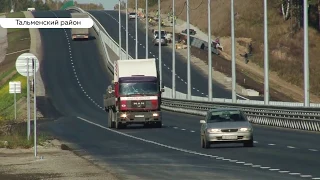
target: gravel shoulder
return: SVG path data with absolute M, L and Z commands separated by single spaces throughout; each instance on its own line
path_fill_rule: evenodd
M 53 140 L 47 143 L 43 146 L 38 146 L 38 158 L 34 158 L 33 149 L 0 149 L 0 159 L 1 157 L 0 166 L 0 179 L 13 180 L 17 180 L 28 179 L 32 180 L 43 179 L 68 180 L 79 180 L 86 179 L 99 180 L 103 179 L 108 180 L 115 180 L 119 178 L 101 168 L 80 157 L 76 155 L 72 152 L 67 150 L 61 150 L 61 143 L 57 140 Z

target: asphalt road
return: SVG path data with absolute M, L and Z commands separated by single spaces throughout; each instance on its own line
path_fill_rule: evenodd
M 95 16 L 104 27 L 112 38 L 117 42 L 119 37 L 118 22 L 118 13 L 114 11 L 88 11 L 94 16 Z M 192 64 L 191 67 L 191 81 L 192 95 L 197 96 L 206 96 L 208 93 L 208 78 L 197 70 Z M 187 64 L 185 58 L 177 53 L 176 56 L 176 90 L 183 93 L 187 93 Z M 163 84 L 168 87 L 172 88 L 172 49 L 168 47 L 162 47 L 162 51 L 163 75 Z M 146 51 L 145 47 L 146 43 L 146 35 L 144 25 L 139 23 L 138 30 L 138 58 L 146 58 Z M 130 33 L 128 42 L 129 46 L 129 54 L 135 59 L 135 22 L 136 21 L 132 20 L 128 22 L 129 35 Z M 213 97 L 218 98 L 231 98 L 231 91 L 224 89 L 220 84 L 213 80 Z M 158 46 L 154 46 L 152 42 L 152 33 L 150 32 L 148 40 L 149 50 L 149 58 L 158 58 Z M 122 28 L 122 47 L 126 50 L 126 41 L 125 39 L 126 33 L 125 29 Z M 125 27 L 125 16 L 126 15 L 122 14 L 122 26 Z
M 246 148 L 235 145 L 223 145 L 204 150 L 200 148 L 199 123 L 201 117 L 168 112 L 163 113 L 164 128 L 158 129 L 147 129 L 136 127 L 119 131 L 107 129 L 107 114 L 101 109 L 102 103 L 102 96 L 111 77 L 102 64 L 103 60 L 99 55 L 96 40 L 74 42 L 70 40 L 70 29 L 40 29 L 42 39 L 44 54 L 41 74 L 45 84 L 47 96 L 51 98 L 54 106 L 63 116 L 49 123 L 45 123 L 39 128 L 50 132 L 60 138 L 73 144 L 79 154 L 91 156 L 92 161 L 100 165 L 107 163 L 124 179 L 216 179 L 220 180 L 229 179 L 257 179 L 261 180 L 280 179 L 290 180 L 297 179 L 310 179 L 320 177 L 319 167 L 320 163 L 319 157 L 320 153 L 319 134 L 284 129 L 255 126 L 254 137 L 257 142 L 253 148 Z M 55 11 L 53 12 L 34 12 L 36 17 L 50 18 L 55 17 L 54 13 L 59 17 L 70 17 L 69 13 L 65 11 Z

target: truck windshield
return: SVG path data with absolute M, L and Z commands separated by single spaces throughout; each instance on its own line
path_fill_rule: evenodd
M 140 82 L 138 83 L 120 83 L 119 86 L 119 91 L 120 95 L 128 95 L 141 94 L 146 95 L 150 94 L 154 94 L 158 93 L 158 86 L 156 82 Z

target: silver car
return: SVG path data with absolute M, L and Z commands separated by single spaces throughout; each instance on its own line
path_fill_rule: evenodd
M 157 36 L 155 39 L 154 37 L 153 43 L 155 46 L 159 46 L 159 45 L 163 46 L 167 46 L 167 39 L 166 41 L 165 37 L 161 37 L 160 40 Z
M 201 126 L 201 148 L 210 148 L 210 144 L 229 143 L 243 143 L 245 147 L 253 147 L 253 130 L 252 126 L 244 114 L 240 109 L 214 109 L 208 111 L 205 120 L 200 120 Z
M 133 19 L 137 18 L 136 17 L 136 13 L 129 13 L 129 15 L 128 15 L 130 20 Z

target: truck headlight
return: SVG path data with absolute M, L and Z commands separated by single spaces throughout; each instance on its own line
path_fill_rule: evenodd
M 160 115 L 157 113 L 153 113 L 153 117 L 158 117 Z
M 125 114 L 121 114 L 120 117 L 122 118 L 126 118 L 127 116 L 127 114 L 123 113 Z
M 207 132 L 210 133 L 217 133 L 221 132 L 221 129 L 207 129 Z

